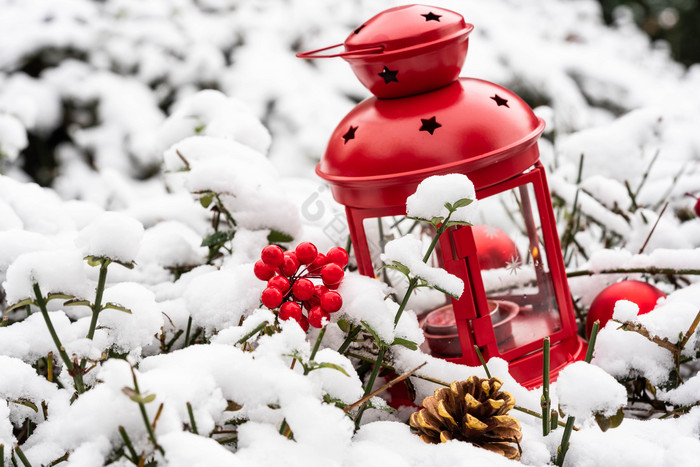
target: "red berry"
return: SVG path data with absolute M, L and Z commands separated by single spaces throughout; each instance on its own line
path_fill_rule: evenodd
M 317 271 L 318 270 L 328 262 L 325 254 L 319 253 L 312 263 L 308 266 L 308 270 L 311 272 Z
M 320 299 L 325 293 L 329 291 L 328 287 L 319 284 L 315 286 L 314 295 Z
M 289 277 L 293 276 L 299 268 L 300 264 L 294 252 L 286 252 L 284 255 L 282 264 L 280 268 L 283 274 Z
M 327 311 L 322 310 L 320 306 L 316 306 L 309 311 L 308 316 L 309 324 L 314 327 L 319 328 L 323 327 L 324 321 L 330 321 L 330 315 Z
M 308 311 L 312 309 L 313 307 L 318 305 L 318 303 L 312 303 L 311 300 L 307 300 L 307 301 L 302 302 L 303 308 Z
M 700 198 L 698 198 L 696 202 L 694 207 L 694 211 L 696 215 L 696 216 L 700 217 Z
M 288 279 L 279 275 L 274 276 L 276 277 L 271 278 L 268 282 L 268 287 L 276 288 L 277 289 L 284 294 L 289 291 L 290 287 L 290 283 Z
M 321 296 L 320 301 L 320 307 L 325 311 L 329 313 L 333 313 L 337 311 L 341 308 L 342 304 L 342 299 L 341 295 L 337 292 L 333 291 L 329 291 Z
M 294 319 L 298 321 L 301 316 L 303 316 L 302 311 L 300 305 L 294 302 L 289 301 L 282 304 L 279 311 L 278 315 L 279 319 L 284 320 Z
M 254 266 L 254 273 L 257 278 L 261 280 L 266 281 L 273 277 L 275 275 L 275 271 L 264 263 L 262 260 L 258 260 Z
M 268 308 L 273 309 L 279 306 L 282 302 L 283 298 L 283 294 L 279 289 L 272 287 L 267 287 L 262 293 L 261 297 L 263 305 Z
M 307 317 L 302 314 L 299 319 L 295 319 L 304 332 L 307 332 L 309 328 L 309 322 L 307 318 Z
M 340 247 L 333 247 L 327 252 L 326 257 L 328 262 L 334 263 L 343 268 L 348 264 L 349 260 L 349 256 L 346 250 Z
M 318 254 L 318 250 L 314 244 L 309 242 L 302 242 L 296 247 L 295 252 L 298 259 L 301 264 L 308 264 L 313 262 L 316 258 Z
M 276 268 L 283 264 L 284 252 L 279 246 L 273 245 L 267 245 L 261 252 L 261 258 L 264 264 L 271 268 Z
M 344 275 L 343 269 L 338 265 L 334 263 L 331 263 L 324 266 L 321 270 L 321 277 L 323 282 L 326 286 L 331 287 L 337 285 L 341 282 Z
M 314 292 L 314 284 L 310 280 L 305 278 L 301 278 L 296 281 L 293 286 L 292 291 L 296 299 L 303 301 L 307 300 L 313 296 Z

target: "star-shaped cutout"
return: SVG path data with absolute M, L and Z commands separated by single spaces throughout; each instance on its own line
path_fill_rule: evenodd
M 507 99 L 502 98 L 496 94 L 490 99 L 492 99 L 496 102 L 498 106 L 505 106 L 508 108 L 509 108 Z
M 432 117 L 428 119 L 421 119 L 422 125 L 419 131 L 426 131 L 433 135 L 434 131 L 438 128 L 442 126 L 442 125 L 437 122 L 435 116 Z
M 344 144 L 345 144 L 350 140 L 355 138 L 355 133 L 358 128 L 357 126 L 350 126 L 350 127 L 346 133 L 342 136 L 344 140 Z
M 439 18 L 443 15 L 437 15 L 431 12 L 430 12 L 427 14 L 420 15 L 426 18 L 426 21 L 440 21 Z
M 398 72 L 398 70 L 393 71 L 389 69 L 385 66 L 382 72 L 378 73 L 378 75 L 384 79 L 386 85 L 392 82 L 398 82 L 397 76 Z
M 359 33 L 366 25 L 364 24 L 354 30 L 353 33 L 355 34 L 359 34 Z
M 510 260 L 506 262 L 506 268 L 510 274 L 516 274 L 519 272 L 523 265 L 521 260 L 519 256 L 511 256 Z

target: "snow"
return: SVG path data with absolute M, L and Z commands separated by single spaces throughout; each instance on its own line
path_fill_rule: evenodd
M 473 184 L 464 174 L 449 174 L 447 175 L 429 177 L 419 184 L 415 193 L 407 198 L 406 206 L 408 216 L 429 221 L 435 218 L 445 219 L 450 213 L 445 205 L 447 203 L 454 204 L 463 199 L 471 200 L 470 204 L 456 209 L 449 219 L 453 221 L 471 223 L 476 212 L 477 204 L 475 190 Z
M 96 218 L 79 232 L 76 242 L 84 256 L 104 257 L 119 262 L 127 264 L 134 260 L 138 252 L 144 228 L 141 223 L 129 216 L 114 212 L 105 212 Z
M 84 256 L 104 256 L 136 267 L 110 265 L 94 338 L 86 338 L 92 314 L 89 305 L 67 306 L 61 298 L 48 302 L 48 316 L 71 359 L 87 358 L 86 392 L 74 398 L 74 386 L 36 305 L 7 312 L 0 328 L 0 440 L 9 466 L 12 447 L 19 443 L 33 465 L 47 465 L 69 453 L 58 466 L 133 465 L 118 453 L 124 444 L 117 428 L 123 425 L 138 452 L 162 465 L 353 466 L 512 465 L 516 463 L 466 443 L 424 444 L 406 426 L 410 406 L 392 413 L 367 409 L 359 429 L 334 401 L 350 405 L 362 397 L 367 374 L 358 374 L 359 360 L 339 353 L 347 323 L 371 328 L 388 348 L 386 362 L 399 374 L 426 363 L 411 379 L 418 403 L 443 383 L 487 374 L 481 366 L 458 365 L 393 343 L 398 338 L 424 343 L 418 314 L 445 295 L 412 296 L 396 327 L 394 321 L 404 289 L 348 270 L 340 289 L 344 307 L 333 316 L 313 361 L 341 366 L 348 375 L 328 366 L 303 374 L 319 332 L 304 333 L 295 322 L 276 323 L 274 312 L 261 307 L 260 294 L 266 284 L 254 277 L 253 266 L 273 229 L 293 237 L 283 248 L 312 240 L 322 252 L 345 243 L 349 232 L 343 210 L 313 170 L 336 123 L 368 94 L 342 60 L 307 61 L 293 54 L 339 42 L 371 16 L 398 3 L 295 0 L 285 2 L 84 0 L 0 1 L 0 222 L 0 306 L 6 307 L 33 297 L 36 282 L 45 296 L 58 293 L 95 301 L 98 269 L 87 265 Z M 700 456 L 697 359 L 698 331 L 691 333 L 681 353 L 680 379 L 676 381 L 674 354 L 636 331 L 619 328 L 624 320 L 673 346 L 687 333 L 700 308 L 700 285 L 695 274 L 629 273 L 625 269 L 697 270 L 700 259 L 700 220 L 692 212 L 700 187 L 697 156 L 700 151 L 700 68 L 673 63 L 665 44 L 653 43 L 633 24 L 631 9 L 618 8 L 613 26 L 602 25 L 600 6 L 594 1 L 485 2 L 446 0 L 440 5 L 461 13 L 475 26 L 463 74 L 502 84 L 539 106 L 534 111 L 548 123 L 539 145 L 561 237 L 576 206 L 575 244 L 567 246 L 567 270 L 584 274 L 568 281 L 573 298 L 583 313 L 603 286 L 623 278 L 643 278 L 668 293 L 652 312 L 638 317 L 635 302 L 618 301 L 613 319 L 599 333 L 592 364 L 569 364 L 552 384 L 552 405 L 577 418 L 565 466 L 695 465 Z M 430 220 L 448 215 L 444 203 L 477 197 L 465 176 L 450 174 L 425 180 L 407 202 L 408 215 Z M 407 236 L 387 243 L 383 260 L 405 264 L 412 275 L 459 296 L 465 287 L 460 279 L 421 261 L 429 238 Z M 521 464 L 549 466 L 561 439 L 561 427 L 543 438 L 540 419 L 513 410 L 523 429 Z M 483 201 L 458 208 L 450 220 L 470 223 L 487 216 L 519 244 L 524 237 L 506 207 Z M 541 390 L 522 388 L 510 374 L 506 360 L 491 357 L 487 366 L 523 408 L 539 412 Z M 655 397 L 678 415 L 664 418 L 628 401 L 623 388 L 642 376 L 654 387 Z M 121 391 L 133 387 L 132 365 L 142 393 L 156 396 L 145 408 L 151 422 L 162 404 L 155 430 L 163 455 L 151 445 L 137 404 Z M 627 414 L 621 426 L 602 433 L 590 416 L 597 412 L 611 414 L 624 405 Z M 530 272 L 489 271 L 482 275 L 486 285 L 496 280 L 512 283 L 532 279 Z M 215 258 L 201 242 L 218 230 L 235 234 Z M 350 349 L 368 359 L 377 354 L 368 332 L 363 331 Z M 53 353 L 54 382 L 49 382 L 40 361 Z M 220 444 L 218 430 L 237 431 L 237 443 Z M 283 419 L 289 424 L 294 439 L 279 435 Z M 216 205 L 232 214 L 216 225 Z M 213 193 L 219 200 L 205 207 L 200 202 Z M 200 434 L 192 433 L 188 402 Z M 28 419 L 34 426 L 30 436 L 20 426 Z M 237 343 L 264 323 L 265 331 Z M 381 375 L 375 389 L 392 377 Z M 17 402 L 32 401 L 38 411 Z
M 410 275 L 424 280 L 429 284 L 448 293 L 452 296 L 457 298 L 460 297 L 464 289 L 464 284 L 462 280 L 455 276 L 440 268 L 432 267 L 423 262 L 423 243 L 417 238 L 408 235 L 398 239 L 392 240 L 386 244 L 382 259 L 386 265 L 391 265 L 395 262 L 407 267 L 410 272 Z
M 580 423 L 594 414 L 599 414 L 610 417 L 627 404 L 627 393 L 625 387 L 620 384 L 609 374 L 599 367 L 583 362 L 575 362 L 560 371 L 557 381 L 556 390 L 559 400 L 559 408 L 565 415 L 575 417 Z

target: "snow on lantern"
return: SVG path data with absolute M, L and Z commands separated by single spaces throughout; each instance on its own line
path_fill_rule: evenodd
M 479 202 L 479 219 L 484 225 L 452 227 L 442 236 L 434 260 L 466 283 L 462 297 L 429 313 L 422 323 L 433 354 L 461 364 L 480 365 L 473 345 L 477 345 L 486 358 L 500 357 L 508 361 L 511 374 L 522 384 L 531 388 L 542 383 L 542 338 L 551 337 L 551 375 L 554 379 L 563 366 L 584 356 L 586 343 L 579 337 L 569 291 L 544 169 L 539 160 L 537 141 L 545 125 L 517 95 L 502 87 L 483 80 L 458 77 L 468 49 L 468 37 L 473 28 L 457 13 L 437 7 L 412 5 L 393 8 L 376 15 L 351 33 L 343 44 L 298 55 L 304 58 L 339 56 L 347 60 L 362 83 L 375 95 L 357 105 L 337 126 L 315 171 L 329 183 L 335 200 L 344 205 L 358 267 L 361 274 L 374 277 L 380 265 L 376 260 L 376 245 L 382 246 L 388 234 L 406 234 L 406 200 L 426 177 L 454 173 L 466 174 L 474 184 Z M 344 44 L 344 51 L 327 56 L 319 53 Z

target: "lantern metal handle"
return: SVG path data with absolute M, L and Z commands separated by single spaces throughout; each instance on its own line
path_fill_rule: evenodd
M 317 58 L 326 58 L 343 57 L 343 58 L 351 56 L 367 54 L 378 54 L 384 51 L 384 46 L 378 46 L 361 49 L 330 54 L 321 55 L 318 53 L 345 45 L 342 43 L 338 44 L 310 51 L 298 53 L 295 57 L 308 59 Z

